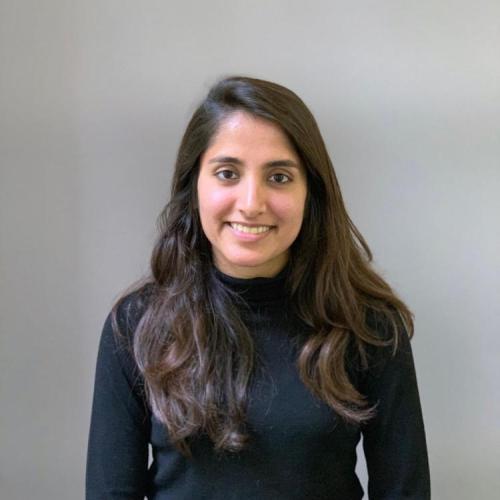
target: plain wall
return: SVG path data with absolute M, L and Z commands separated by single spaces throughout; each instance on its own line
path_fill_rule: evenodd
M 12 500 L 83 499 L 87 439 L 97 347 L 102 325 L 114 299 L 130 283 L 147 271 L 157 216 L 167 200 L 170 178 L 179 139 L 195 106 L 218 76 L 240 73 L 276 81 L 296 91 L 314 112 L 332 157 L 350 215 L 374 251 L 375 265 L 415 313 L 416 329 L 413 345 L 430 457 L 433 499 L 494 499 L 500 490 L 499 457 L 500 237 L 500 65 L 499 1 L 253 1 L 46 1 L 0 0 L 0 497 Z M 365 482 L 363 460 L 358 471 Z

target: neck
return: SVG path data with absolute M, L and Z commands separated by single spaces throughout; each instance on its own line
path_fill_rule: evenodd
M 287 287 L 287 279 L 289 272 L 289 266 L 285 265 L 276 275 L 271 277 L 261 276 L 252 277 L 248 278 L 232 276 L 215 267 L 212 268 L 216 279 L 232 292 L 238 295 L 249 304 L 262 304 L 281 303 L 288 298 Z

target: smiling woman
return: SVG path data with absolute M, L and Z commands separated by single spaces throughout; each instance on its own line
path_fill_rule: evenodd
M 362 435 L 369 477 L 368 492 L 372 499 L 406 498 L 425 499 L 431 495 L 425 435 L 410 340 L 413 333 L 412 313 L 372 267 L 370 249 L 346 212 L 338 182 L 314 117 L 296 94 L 279 84 L 252 78 L 231 76 L 216 83 L 191 118 L 180 145 L 171 188 L 171 198 L 159 217 L 159 236 L 151 257 L 151 275 L 133 286 L 117 301 L 104 324 L 98 356 L 87 460 L 87 499 L 165 499 L 362 499 L 363 490 L 355 472 L 356 448 Z M 148 445 L 152 451 L 153 461 L 148 468 Z
M 306 173 L 294 148 L 284 133 L 277 125 L 243 112 L 234 112 L 223 121 L 211 144 L 201 157 L 197 188 L 199 213 L 203 232 L 210 242 L 215 266 L 226 274 L 239 278 L 274 277 L 285 265 L 288 259 L 290 247 L 295 240 L 302 225 L 307 189 Z

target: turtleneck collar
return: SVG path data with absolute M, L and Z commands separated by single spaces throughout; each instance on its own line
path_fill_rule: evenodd
M 289 265 L 287 264 L 276 276 L 269 278 L 265 277 L 247 278 L 239 278 L 227 275 L 214 267 L 214 273 L 216 278 L 228 288 L 237 294 L 249 304 L 259 305 L 260 304 L 282 302 L 287 299 L 286 286 L 286 282 L 289 272 Z

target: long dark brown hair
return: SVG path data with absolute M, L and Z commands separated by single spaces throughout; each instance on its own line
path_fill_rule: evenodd
M 135 286 L 141 311 L 133 336 L 134 358 L 143 377 L 146 397 L 156 418 L 165 425 L 170 441 L 186 456 L 190 455 L 189 439 L 204 431 L 213 442 L 216 450 L 239 451 L 249 438 L 245 430 L 245 412 L 249 385 L 255 366 L 253 343 L 230 291 L 215 276 L 210 245 L 202 230 L 197 205 L 196 187 L 201 155 L 206 150 L 223 120 L 236 111 L 243 111 L 278 125 L 288 137 L 295 148 L 307 173 L 308 192 L 302 228 L 290 251 L 287 291 L 297 314 L 311 332 L 301 347 L 297 365 L 303 383 L 348 423 L 361 424 L 374 416 L 375 410 L 353 384 L 349 368 L 356 365 L 361 370 L 368 368 L 367 346 L 392 346 L 395 353 L 400 334 L 414 335 L 412 313 L 371 265 L 372 254 L 366 242 L 347 214 L 335 172 L 314 117 L 299 97 L 283 86 L 259 79 L 236 76 L 222 79 L 213 86 L 190 120 L 181 142 L 174 171 L 170 200 L 159 217 L 159 236 L 151 256 L 151 275 Z M 118 334 L 117 312 L 130 293 L 130 287 L 115 304 L 112 311 L 113 327 Z M 367 320 L 370 312 L 385 320 L 384 335 Z

